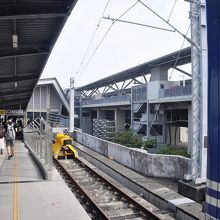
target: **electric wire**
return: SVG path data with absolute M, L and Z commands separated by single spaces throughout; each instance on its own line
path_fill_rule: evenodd
M 119 16 L 116 20 L 112 21 L 112 23 L 109 28 L 108 28 L 106 32 L 100 41 L 92 54 L 85 65 L 81 73 L 78 78 L 78 81 L 83 74 L 89 64 L 97 51 L 103 42 L 106 38 L 106 37 L 117 20 L 124 16 L 127 13 L 134 7 L 138 4 L 139 1 L 138 1 L 131 6 L 123 13 Z
M 171 32 L 176 32 L 172 29 L 169 29 L 156 26 L 149 25 L 135 22 L 125 20 L 119 19 L 117 19 L 117 22 L 119 22 L 131 24 L 141 26 L 147 27 L 149 28 L 161 30 Z M 115 18 L 107 17 L 103 17 L 103 19 L 106 19 L 114 21 L 116 20 Z
M 175 63 L 172 69 L 172 71 L 169 77 L 169 81 L 171 79 L 176 66 L 178 61 L 180 57 L 181 51 L 185 43 L 186 39 L 184 38 L 182 43 L 181 46 L 180 50 L 175 61 Z M 191 24 L 190 24 L 187 30 L 186 35 L 187 36 L 191 26 Z
M 141 4 L 155 15 L 160 18 L 160 19 L 166 23 L 171 27 L 185 39 L 192 45 L 196 47 L 197 49 L 198 47 L 198 45 L 197 45 L 189 38 L 184 34 L 182 33 L 174 26 L 169 22 L 167 21 L 155 11 L 143 2 L 140 0 L 138 0 L 140 4 Z
M 94 31 L 91 39 L 88 46 L 82 59 L 75 75 L 75 78 L 76 76 L 79 72 L 84 61 L 87 55 L 91 45 L 100 26 L 102 20 L 105 12 L 109 4 L 110 0 L 108 0 L 105 6 L 101 16 L 96 27 L 95 31 Z
M 177 2 L 177 0 L 175 0 L 172 8 L 169 16 L 167 22 L 169 22 L 175 7 Z

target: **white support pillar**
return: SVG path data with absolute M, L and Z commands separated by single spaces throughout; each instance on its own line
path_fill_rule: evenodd
M 74 130 L 74 79 L 72 76 L 70 79 L 70 118 L 69 129 L 72 133 Z
M 115 132 L 124 131 L 125 127 L 125 111 L 123 110 L 118 109 L 120 108 L 115 108 Z

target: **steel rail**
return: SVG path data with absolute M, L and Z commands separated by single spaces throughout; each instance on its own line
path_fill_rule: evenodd
M 94 209 L 98 211 L 99 217 L 101 217 L 101 219 L 108 220 L 110 220 L 110 218 L 108 218 L 98 205 L 91 197 L 80 185 L 81 184 L 78 184 L 64 167 L 59 162 L 59 160 L 55 159 L 54 160 L 55 164 L 59 166 L 65 174 L 66 175 L 67 175 L 69 179 L 79 190 L 82 194 L 86 196 L 87 200 L 89 200 L 89 201 L 92 205 Z
M 157 214 L 152 212 L 152 210 L 148 209 L 141 204 L 136 201 L 130 196 L 117 187 L 114 183 L 111 182 L 103 176 L 98 172 L 85 163 L 79 158 L 78 158 L 74 160 L 76 160 L 84 166 L 86 167 L 86 169 L 93 173 L 104 182 L 108 184 L 108 186 L 109 186 L 115 190 L 118 194 L 124 198 L 131 204 L 136 208 L 137 208 L 139 212 L 144 214 L 145 215 L 149 218 L 153 220 L 160 220 L 165 219 L 164 216 L 162 217 Z M 103 218 L 104 219 L 112 219 L 107 216 L 106 217 L 105 213 L 100 207 L 91 197 L 74 179 L 68 172 L 62 164 L 60 164 L 59 160 L 56 159 L 55 162 L 62 170 L 70 179 L 79 189 L 88 199 L 98 211 Z

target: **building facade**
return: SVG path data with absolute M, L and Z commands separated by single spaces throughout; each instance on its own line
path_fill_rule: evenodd
M 41 79 L 39 80 L 37 85 L 33 92 L 32 96 L 28 104 L 25 115 L 24 117 L 26 122 L 31 121 L 37 118 L 38 117 L 42 117 L 46 120 L 51 120 L 56 117 L 60 117 L 64 118 L 69 116 L 69 104 L 66 95 L 60 86 L 56 78 L 51 78 L 47 79 Z
M 80 127 L 83 132 L 100 137 L 111 137 L 108 131 L 116 132 L 124 130 L 126 128 L 130 127 L 136 132 L 142 135 L 147 139 L 155 139 L 161 144 L 185 146 L 190 150 L 192 143 L 192 112 L 191 108 L 192 102 L 192 86 L 190 74 L 186 73 L 189 79 L 178 81 L 170 81 L 168 77 L 168 71 L 172 66 L 173 58 L 177 55 L 171 54 L 157 59 L 119 73 L 112 76 L 112 78 L 108 77 L 93 83 L 77 89 L 80 102 L 79 114 L 80 116 Z M 182 65 L 190 62 L 190 53 L 183 54 L 183 58 L 178 60 L 177 65 Z M 146 80 L 146 76 L 148 76 L 149 80 Z M 145 80 L 141 80 L 142 76 Z M 99 122 L 99 127 L 96 123 Z M 129 86 L 124 86 L 130 84 Z

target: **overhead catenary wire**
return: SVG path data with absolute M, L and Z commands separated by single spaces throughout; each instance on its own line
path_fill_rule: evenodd
M 177 66 L 177 63 L 180 57 L 181 51 L 182 50 L 186 40 L 186 38 L 184 38 L 182 44 L 181 43 L 181 47 L 179 51 L 179 52 L 175 61 L 175 63 L 172 69 L 172 71 L 169 77 L 169 81 L 170 80 L 172 76 L 176 66 Z M 191 25 L 192 24 L 190 24 L 187 30 L 186 35 L 187 36 L 189 32 Z
M 94 31 L 91 39 L 86 50 L 82 59 L 75 75 L 75 78 L 76 76 L 79 72 L 87 55 L 91 45 L 100 26 L 101 22 L 103 18 L 104 14 L 105 13 L 110 1 L 111 0 L 108 0 L 107 3 L 106 3 L 103 11 L 97 25 L 96 24 L 96 28 L 95 31 Z
M 84 61 L 86 57 L 91 45 L 98 30 L 100 26 L 100 24 L 104 15 L 105 12 L 107 8 L 110 1 L 111 0 L 108 0 L 105 6 L 101 16 L 99 20 L 95 30 L 92 37 L 86 50 L 82 60 L 80 63 L 80 64 L 75 76 L 76 78 L 76 76 L 79 72 Z
M 163 21 L 169 25 L 171 27 L 185 39 L 186 39 L 189 43 L 197 48 L 198 48 L 198 47 L 193 41 L 180 31 L 168 21 L 164 19 L 164 18 L 151 8 L 143 2 L 140 0 L 137 1 L 139 2 L 150 11 L 158 17 Z
M 112 23 L 109 28 L 108 28 L 106 32 L 100 41 L 92 54 L 85 65 L 81 73 L 78 78 L 78 81 L 83 74 L 89 64 L 97 51 L 107 36 L 113 26 L 117 20 L 121 18 L 127 13 L 134 7 L 138 4 L 139 1 L 138 1 L 131 6 L 123 13 L 114 21 Z
M 174 3 L 169 16 L 167 22 L 169 22 L 175 7 L 177 2 L 177 0 L 174 0 Z

